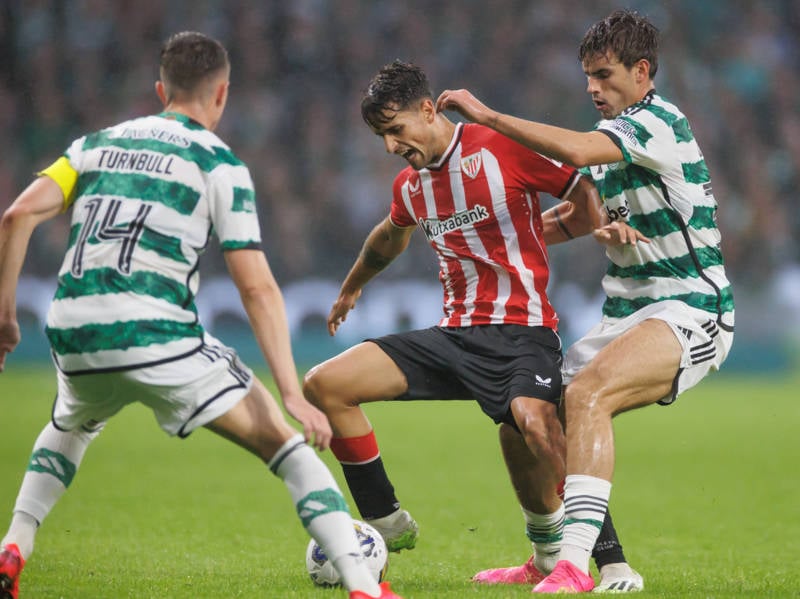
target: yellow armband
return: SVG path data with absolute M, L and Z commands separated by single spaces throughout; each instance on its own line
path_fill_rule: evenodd
M 74 194 L 78 177 L 78 173 L 71 165 L 66 157 L 62 156 L 51 165 L 37 174 L 40 176 L 48 176 L 58 184 L 63 193 L 64 199 L 64 203 L 62 211 L 65 211 L 71 204 L 74 199 Z

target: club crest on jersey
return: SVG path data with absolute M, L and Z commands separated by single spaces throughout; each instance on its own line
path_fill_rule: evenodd
M 482 162 L 481 152 L 477 152 L 477 153 L 461 158 L 461 168 L 464 173 L 474 180 L 481 168 Z

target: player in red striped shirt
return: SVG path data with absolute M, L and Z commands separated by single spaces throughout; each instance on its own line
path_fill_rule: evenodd
M 444 315 L 437 326 L 367 340 L 313 368 L 306 376 L 303 389 L 308 399 L 328 414 L 334 434 L 330 448 L 340 462 L 361 516 L 382 533 L 391 551 L 414 548 L 418 525 L 399 504 L 382 462 L 372 426 L 358 404 L 381 400 L 472 399 L 501 427 L 501 434 L 517 436 L 519 451 L 530 455 L 529 486 L 517 489 L 535 551 L 535 560 L 519 573 L 523 580 L 491 582 L 536 582 L 555 565 L 564 521 L 564 507 L 557 489 L 565 474 L 565 441 L 557 410 L 561 391 L 561 342 L 557 332 L 558 318 L 545 293 L 550 272 L 546 245 L 592 231 L 599 223 L 598 198 L 593 184 L 572 168 L 544 157 L 482 125 L 453 123 L 436 110 L 425 73 L 416 66 L 395 60 L 374 77 L 361 103 L 362 116 L 374 133 L 383 139 L 387 153 L 399 155 L 409 163 L 394 180 L 391 213 L 372 230 L 344 281 L 327 320 L 332 336 L 357 302 L 365 285 L 407 247 L 412 232 L 420 228 L 437 256 L 444 295 Z M 543 191 L 564 201 L 542 215 L 538 193 Z
M 551 161 L 484 127 L 462 123 L 454 124 L 440 117 L 448 144 L 432 156 L 396 140 L 393 132 L 398 125 L 393 121 L 385 124 L 387 149 L 401 153 L 411 163 L 395 179 L 389 224 L 398 229 L 397 236 L 404 240 L 418 227 L 424 234 L 437 255 L 444 292 L 444 315 L 440 327 L 463 327 L 479 325 L 516 325 L 545 328 L 547 334 L 556 329 L 558 318 L 546 295 L 549 272 L 548 258 L 543 238 L 538 191 L 543 191 L 557 197 L 567 197 L 581 178 L 574 169 Z M 588 186 L 583 184 L 577 194 L 586 194 Z M 381 136 L 383 128 L 379 125 L 373 129 Z

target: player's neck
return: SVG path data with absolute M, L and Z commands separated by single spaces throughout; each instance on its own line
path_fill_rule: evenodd
M 437 126 L 439 130 L 437 133 L 438 147 L 437 148 L 434 162 L 439 161 L 450 145 L 456 130 L 456 125 L 442 114 L 437 114 Z
M 655 92 L 655 86 L 651 79 L 648 84 L 642 86 L 639 91 L 636 95 L 637 97 L 634 102 L 631 102 L 631 105 L 635 104 L 644 100 L 651 92 Z
M 216 124 L 207 111 L 195 103 L 171 102 L 164 107 L 163 114 L 170 115 L 168 114 L 182 115 L 201 125 L 208 130 L 213 130 Z

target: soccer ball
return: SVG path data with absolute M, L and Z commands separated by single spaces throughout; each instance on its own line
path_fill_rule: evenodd
M 378 582 L 382 581 L 388 568 L 388 554 L 385 541 L 377 530 L 365 522 L 358 520 L 353 520 L 355 531 L 365 560 L 368 568 Z M 306 557 L 306 565 L 310 578 L 316 585 L 325 587 L 342 585 L 339 574 L 315 540 L 312 538 L 307 546 Z

